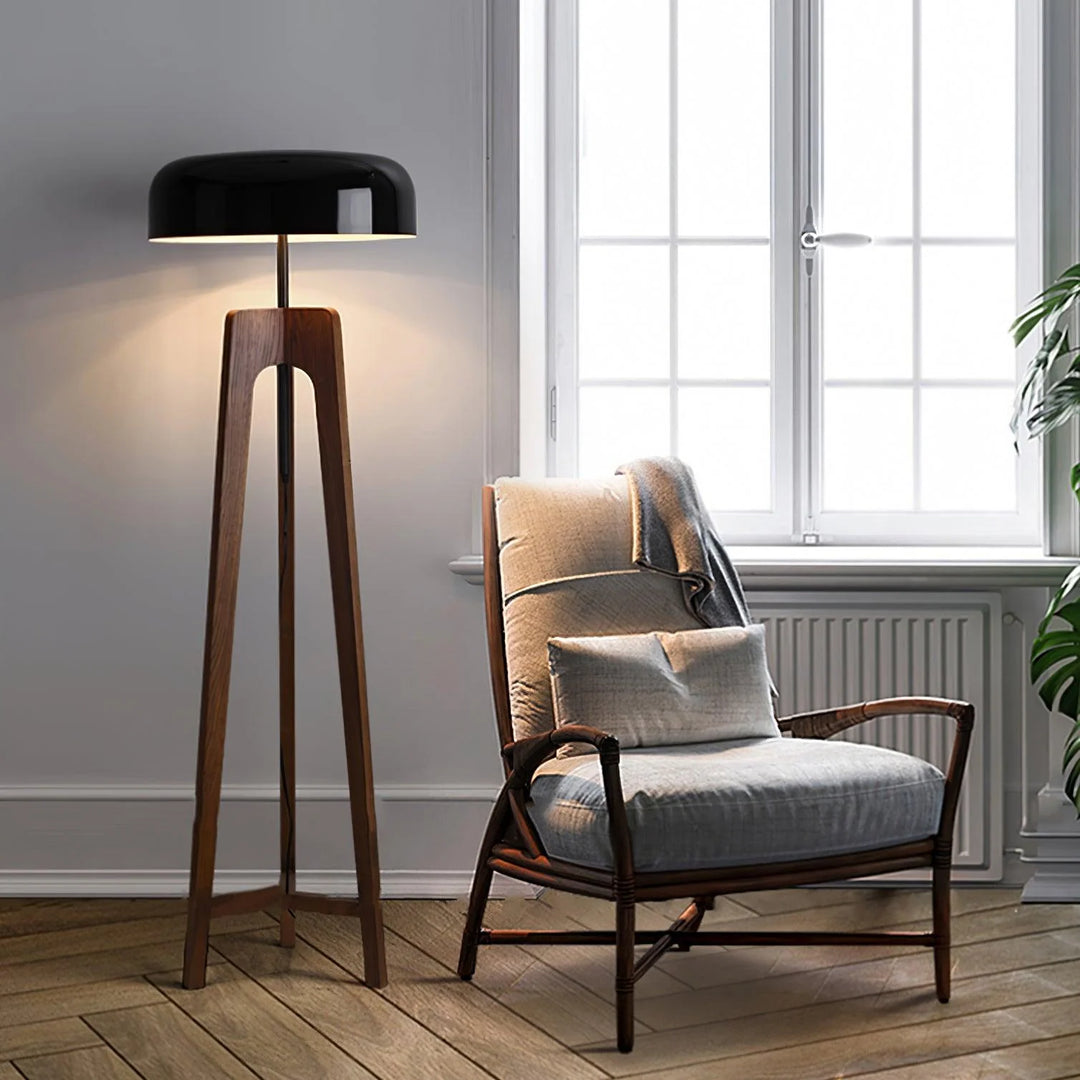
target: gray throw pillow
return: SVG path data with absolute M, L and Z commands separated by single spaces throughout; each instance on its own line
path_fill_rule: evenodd
M 626 635 L 551 638 L 547 641 L 556 726 L 583 724 L 615 735 L 623 748 L 780 736 L 773 712 L 762 625 L 745 627 L 714 628 Z M 586 744 L 572 744 L 559 748 L 560 757 L 592 752 Z

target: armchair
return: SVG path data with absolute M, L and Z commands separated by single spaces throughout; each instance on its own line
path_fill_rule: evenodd
M 617 738 L 591 727 L 554 725 L 546 679 L 546 641 L 549 636 L 689 629 L 698 625 L 683 607 L 677 580 L 627 566 L 631 523 L 624 477 L 609 481 L 501 481 L 484 489 L 484 586 L 489 655 L 497 724 L 506 776 L 481 844 L 462 940 L 457 974 L 471 980 L 480 944 L 614 944 L 616 952 L 615 992 L 618 1050 L 633 1049 L 633 984 L 668 951 L 708 945 L 799 944 L 917 944 L 933 948 L 937 998 L 946 1003 L 950 993 L 950 878 L 953 824 L 975 716 L 970 703 L 926 697 L 893 698 L 780 718 L 784 737 L 621 751 Z M 700 926 L 716 895 L 847 879 L 920 867 L 932 869 L 932 929 L 928 932 L 701 931 Z M 482 918 L 495 871 L 532 884 L 615 901 L 613 931 L 485 929 Z M 918 759 L 874 747 L 842 742 L 818 750 L 830 736 L 872 718 L 893 715 L 944 716 L 955 721 L 956 732 L 947 776 Z M 635 931 L 636 902 L 688 897 L 685 911 L 664 931 Z M 598 754 L 557 759 L 559 745 L 590 743 Z M 635 961 L 635 945 L 650 947 Z

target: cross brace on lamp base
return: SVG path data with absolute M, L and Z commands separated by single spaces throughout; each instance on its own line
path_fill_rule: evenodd
M 340 319 L 333 309 L 288 307 L 279 272 L 279 308 L 232 311 L 226 317 L 219 416 L 189 904 L 182 985 L 191 990 L 205 986 L 210 917 L 280 906 L 280 944 L 294 945 L 296 910 L 358 916 L 362 925 L 365 983 L 376 988 L 386 985 L 387 978 L 379 884 L 379 871 L 358 579 L 353 498 Z M 276 886 L 217 896 L 212 893 L 244 503 L 255 381 L 262 369 L 278 367 L 279 527 L 279 618 L 281 778 L 281 879 Z M 303 370 L 313 383 L 328 542 L 358 895 L 352 900 L 295 891 L 294 585 L 292 471 L 292 368 Z

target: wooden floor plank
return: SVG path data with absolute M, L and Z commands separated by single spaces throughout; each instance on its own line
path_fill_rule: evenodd
M 170 941 L 135 947 L 88 953 L 5 966 L 0 984 L 0 1010 L 2 1010 L 4 995 L 146 974 L 175 969 L 182 960 L 182 941 Z M 211 949 L 208 958 L 209 963 L 221 963 L 221 957 Z
M 945 1061 L 935 1060 L 920 1064 L 864 1074 L 864 1080 L 939 1080 L 945 1074 L 949 1080 L 1057 1080 L 1070 1080 L 1080 1072 L 1080 1034 L 1040 1040 L 1011 1047 L 952 1058 Z
M 31 1055 L 50 1054 L 68 1050 L 101 1045 L 101 1039 L 80 1019 L 70 1017 L 63 1019 L 4 1027 L 0 1027 L 0 1060 L 9 1060 Z
M 216 939 L 218 947 L 229 961 L 384 1080 L 414 1080 L 418 1077 L 437 1077 L 441 1080 L 484 1080 L 488 1074 L 380 995 L 359 983 L 356 978 L 301 939 L 292 950 L 280 948 L 272 931 L 255 931 L 242 935 L 232 935 Z M 309 920 L 301 916 L 298 927 L 302 935 Z
M 806 1045 L 823 1040 L 841 1041 L 870 1032 L 889 1031 L 889 1038 L 877 1041 L 891 1043 L 895 1029 L 912 1025 L 930 1026 L 992 1011 L 1016 1010 L 1033 1003 L 1067 999 L 1080 992 L 1080 960 L 972 979 L 954 985 L 952 1001 L 945 1006 L 939 1003 L 931 990 L 916 988 L 846 1001 L 840 1007 L 830 1002 L 649 1034 L 638 1038 L 633 1056 L 609 1060 L 607 1043 L 599 1045 L 587 1057 L 618 1075 L 693 1064 L 719 1058 L 762 1052 L 774 1047 L 790 1047 L 806 1055 Z
M 87 1024 L 110 1046 L 149 1080 L 248 1080 L 256 1075 L 170 1001 L 165 1003 L 96 1014 L 86 1019 Z
M 186 901 L 182 899 L 133 899 L 127 898 L 91 899 L 49 898 L 23 901 L 17 906 L 0 911 L 0 938 L 67 929 L 155 917 L 181 916 L 185 913 Z
M 20 1025 L 160 1002 L 161 994 L 143 978 L 134 977 L 9 995 L 0 998 L 0 1030 L 7 1026 Z
M 152 976 L 152 981 L 179 1007 L 265 1080 L 327 1080 L 373 1080 L 370 1072 L 230 964 L 220 964 L 209 969 L 206 988 L 196 991 L 185 991 L 180 985 L 179 973 Z
M 638 1080 L 715 1080 L 723 1076 L 754 1078 L 758 1080 L 831 1080 L 835 1077 L 851 1077 L 930 1061 L 936 1062 L 939 1077 L 954 1080 L 948 1066 L 952 1060 L 978 1053 L 1016 1047 L 1057 1036 L 1075 1033 L 1077 1000 L 1061 999 L 1011 1009 L 993 1010 L 970 1015 L 888 1029 L 887 1037 L 880 1032 L 850 1035 L 837 1039 L 824 1038 L 811 1044 L 757 1052 L 746 1056 L 719 1054 L 693 1065 L 642 1072 L 635 1061 L 616 1075 L 635 1075 Z
M 1071 1034 L 1005 1049 L 987 1052 L 984 1056 L 992 1069 L 1008 1069 L 1011 1074 L 1024 1080 L 1071 1080 L 1080 1074 L 1080 1034 Z
M 98 1047 L 18 1061 L 17 1066 L 27 1080 L 139 1080 L 138 1074 L 108 1047 Z
M 641 1001 L 635 1010 L 639 1018 L 653 1029 L 686 1027 L 718 1020 L 774 1012 L 814 1003 L 836 1002 L 879 995 L 897 990 L 934 986 L 933 954 L 925 947 L 921 952 L 761 977 L 754 949 L 714 953 L 713 963 L 724 971 L 713 986 Z M 1080 959 L 1080 930 L 1072 929 L 959 947 L 953 951 L 953 981 Z
M 186 916 L 178 915 L 31 934 L 23 936 L 14 936 L 0 940 L 0 969 L 9 965 L 111 950 L 118 946 L 129 947 L 172 941 L 183 941 L 186 930 Z M 213 933 L 230 933 L 274 924 L 273 920 L 263 912 L 252 913 L 215 919 L 212 927 Z
M 386 934 L 390 982 L 380 993 L 500 1080 L 534 1080 L 541 1075 L 546 1080 L 598 1080 L 605 1074 L 475 985 L 460 981 L 453 972 L 392 932 Z M 363 969 L 362 951 L 354 920 L 321 917 L 304 926 L 303 937 L 358 978 Z
M 465 910 L 462 902 L 390 901 L 386 904 L 391 983 L 383 992 L 362 986 L 362 942 L 356 920 L 304 914 L 295 951 L 277 948 L 269 913 L 215 920 L 209 986 L 201 992 L 182 991 L 176 974 L 185 928 L 180 906 L 146 901 L 0 903 L 0 1080 L 14 1079 L 25 1062 L 36 1078 L 207 1078 L 437 1080 L 601 1080 L 608 1075 L 646 1080 L 824 1080 L 840 1075 L 886 1080 L 1060 1080 L 1080 1074 L 1080 905 L 1018 905 L 1016 890 L 967 889 L 954 892 L 953 1001 L 943 1007 L 933 997 L 931 952 L 917 946 L 696 948 L 690 954 L 670 953 L 636 987 L 637 1047 L 631 1056 L 614 1052 L 613 951 L 610 947 L 517 946 L 481 948 L 475 981 L 463 984 L 454 973 Z M 926 890 L 802 889 L 726 898 L 702 925 L 730 929 L 926 929 L 930 907 Z M 540 902 L 514 898 L 490 904 L 487 924 L 552 929 L 611 927 L 611 904 L 549 892 Z M 674 902 L 639 906 L 639 926 L 664 928 L 684 905 Z
M 731 898 L 758 915 L 772 915 L 816 908 L 855 904 L 871 904 L 880 902 L 883 895 L 904 893 L 929 897 L 925 888 L 899 887 L 895 890 L 876 887 L 849 888 L 825 887 L 807 887 L 759 892 L 733 894 Z M 996 907 L 1015 906 L 1018 891 L 1007 888 L 965 888 L 952 890 L 951 899 L 957 913 Z

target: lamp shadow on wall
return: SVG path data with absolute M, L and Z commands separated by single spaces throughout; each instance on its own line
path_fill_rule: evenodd
M 9 746 L 11 774 L 45 779 L 81 773 L 100 745 L 147 744 L 134 760 L 158 760 L 164 773 L 186 780 L 199 665 L 223 318 L 227 309 L 273 305 L 273 248 L 246 246 L 214 251 L 151 245 L 145 239 L 146 179 L 80 178 L 36 192 L 21 221 L 8 221 L 8 257 L 0 265 L 0 490 L 6 507 L 0 525 L 0 559 L 14 571 L 0 580 L 6 630 L 0 627 L 0 680 L 5 714 L 35 721 L 38 735 L 55 747 L 47 763 L 34 756 L 32 744 Z M 468 347 L 468 329 L 482 320 L 483 292 L 426 254 L 423 239 L 405 245 L 296 245 L 293 302 L 337 307 L 343 314 L 358 513 L 390 523 L 390 536 L 361 528 L 362 566 L 432 559 L 429 537 L 444 527 L 445 506 L 412 494 L 435 482 L 452 491 L 470 483 L 445 448 L 474 440 L 479 468 L 482 434 L 461 428 L 460 412 L 445 406 L 449 386 L 482 400 L 485 367 Z M 272 569 L 273 529 L 258 530 L 259 498 L 272 493 L 272 386 L 261 384 L 250 480 L 252 558 L 241 565 L 255 595 Z M 314 425 L 304 388 L 298 418 L 298 456 L 305 460 L 304 529 L 322 513 L 314 460 Z M 239 655 L 235 688 L 237 742 L 267 714 Z M 410 630 L 383 614 L 387 652 Z M 262 649 L 262 634 L 244 632 L 253 653 Z M 272 621 L 272 612 L 252 609 L 253 622 Z M 60 217 L 46 221 L 44 206 L 61 205 Z M 377 635 L 370 644 L 376 661 L 385 646 Z M 311 549 L 320 569 L 324 555 L 313 537 Z M 255 758 L 246 763 L 256 774 L 268 764 Z M 368 606 L 379 612 L 378 581 Z M 243 580 L 240 619 L 246 619 Z

